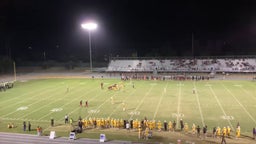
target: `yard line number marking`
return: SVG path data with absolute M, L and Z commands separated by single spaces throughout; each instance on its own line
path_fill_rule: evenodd
M 214 96 L 216 100 L 224 115 L 224 117 L 227 117 L 227 115 L 222 106 L 217 96 L 213 90 L 212 87 L 209 87 L 209 88 Z M 230 119 L 227 119 L 228 122 L 232 129 L 233 130 L 235 130 L 233 126 L 230 121 Z
M 144 101 L 146 97 L 147 96 L 148 96 L 151 91 L 153 87 L 152 84 L 150 88 L 141 100 L 140 102 L 134 111 L 137 111 Z M 130 118 L 131 120 L 133 117 L 133 115 L 131 115 Z
M 38 99 L 38 100 L 28 105 L 27 107 L 29 107 L 37 103 L 40 103 L 41 101 L 41 99 Z M 17 112 L 18 111 L 14 111 L 12 112 L 11 112 L 2 116 L 3 117 L 5 117 Z M 42 93 L 50 92 L 46 90 L 45 91 L 39 94 L 40 95 L 35 95 L 38 96 L 44 94 Z M 54 95 L 53 93 L 54 93 L 58 92 L 54 89 L 52 90 L 56 92 L 52 92 L 53 95 L 51 97 L 55 96 Z M 24 117 L 29 114 L 25 114 L 27 115 L 23 115 L 22 117 Z M 26 99 L 22 100 L 25 101 L 25 100 Z M 35 97 L 34 95 L 33 97 Z M 31 112 L 30 111 L 30 113 L 31 113 Z
M 122 104 L 121 102 L 110 114 L 108 117 L 111 117 L 114 113 L 115 112 L 121 108 L 119 108 Z M 133 111 L 127 114 L 131 115 L 140 115 L 140 112 L 138 111 Z M 130 99 L 130 96 L 134 94 L 137 90 L 136 88 L 131 94 L 130 92 L 129 96 L 126 96 L 124 100 L 125 102 L 129 97 Z
M 48 116 L 54 112 L 57 112 L 55 111 L 51 111 L 51 112 L 38 119 L 39 120 L 40 120 Z M 69 101 L 69 103 L 65 103 L 67 104 L 61 106 L 59 109 L 63 109 L 62 110 L 64 109 L 62 107 L 68 104 L 70 104 L 73 100 L 74 102 L 74 98 L 72 101 Z M 71 91 L 74 93 L 79 92 L 79 90 L 82 91 L 79 89 L 75 89 L 77 90 Z M 49 106 L 48 105 L 57 101 L 57 99 L 47 105 L 45 106 Z M 67 93 L 67 95 L 62 98 L 64 98 L 70 95 L 68 95 Z M 64 84 L 64 83 L 63 82 L 63 84 Z M 40 109 L 39 108 L 39 110 L 40 110 Z M 37 109 L 37 111 L 38 111 L 38 110 Z M 60 120 L 59 119 L 59 121 L 60 121 Z
M 252 116 L 246 109 L 239 101 L 230 90 L 223 85 L 223 83 L 221 83 L 222 85 L 226 90 L 236 101 L 242 108 L 247 114 L 251 119 L 252 120 L 253 120 L 256 125 L 256 121 Z
M 16 109 L 18 110 L 15 111 L 20 111 L 28 109 L 28 107 L 27 106 L 23 106 Z
M 154 114 L 153 118 L 154 120 L 157 114 L 161 103 L 164 95 L 165 95 L 166 91 L 166 89 L 168 84 L 167 82 L 165 88 L 164 86 L 164 91 L 162 93 L 159 101 L 156 109 Z

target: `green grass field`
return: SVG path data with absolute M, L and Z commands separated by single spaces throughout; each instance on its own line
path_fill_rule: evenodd
M 64 116 L 67 114 L 76 121 L 79 117 L 86 118 L 93 117 L 100 118 L 133 119 L 137 119 L 141 120 L 145 117 L 150 120 L 171 121 L 177 121 L 181 118 L 191 126 L 194 123 L 201 126 L 206 125 L 211 133 L 213 126 L 221 126 L 219 127 L 230 126 L 234 131 L 238 122 L 241 124 L 241 134 L 251 136 L 252 128 L 256 126 L 256 83 L 251 81 L 237 81 L 233 80 L 227 81 L 221 80 L 199 81 L 126 81 L 122 82 L 118 79 L 45 79 L 16 82 L 14 88 L 8 90 L 4 92 L 0 92 L 0 110 L 1 122 L 0 131 L 11 132 L 22 132 L 22 121 L 31 122 L 33 129 L 38 125 L 42 126 L 46 130 L 53 130 L 49 127 L 51 118 L 54 118 L 56 126 L 64 124 Z M 108 90 L 106 86 L 123 83 L 125 87 L 119 91 Z M 86 99 L 89 103 L 89 108 L 79 106 L 79 100 L 83 100 L 83 106 Z M 7 129 L 7 124 L 11 122 L 18 127 L 14 129 Z M 126 106 L 126 111 L 122 111 L 122 101 Z M 59 128 L 58 131 L 65 133 L 65 128 Z M 194 94 L 191 92 L 194 87 L 198 91 Z M 104 84 L 104 89 L 99 88 L 102 81 Z M 111 104 L 111 97 L 113 97 L 115 103 Z M 131 87 L 134 82 L 135 88 Z M 69 91 L 67 93 L 67 87 L 69 87 Z

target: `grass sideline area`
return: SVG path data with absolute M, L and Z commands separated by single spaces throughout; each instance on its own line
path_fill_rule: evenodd
M 226 141 L 233 143 L 247 143 L 252 141 L 252 128 L 256 126 L 256 116 L 255 109 L 256 95 L 256 87 L 255 82 L 247 80 L 226 80 L 182 81 L 170 81 L 172 80 L 160 81 L 152 80 L 146 81 L 142 80 L 124 81 L 117 79 L 99 79 L 77 78 L 49 78 L 45 79 L 36 79 L 17 81 L 12 89 L 0 93 L 0 131 L 8 132 L 36 134 L 36 126 L 42 126 L 45 135 L 49 134 L 51 130 L 55 130 L 58 136 L 68 136 L 68 134 L 73 128 L 68 124 L 64 124 L 64 117 L 67 113 L 74 121 L 75 126 L 79 117 L 86 118 L 106 118 L 125 119 L 127 120 L 134 119 L 143 120 L 146 116 L 148 120 L 165 121 L 176 121 L 179 130 L 179 119 L 182 118 L 184 122 L 188 123 L 190 131 L 193 123 L 200 126 L 202 130 L 203 125 L 208 125 L 208 135 L 210 136 L 212 132 L 212 128 L 216 126 L 225 127 L 230 126 L 232 129 L 232 137 Z M 214 139 L 209 137 L 205 140 L 200 139 L 190 133 L 179 132 L 179 131 L 172 133 L 154 130 L 152 139 L 147 140 L 138 140 L 138 132 L 135 131 L 127 132 L 127 130 L 114 128 L 106 129 L 99 129 L 85 129 L 83 133 L 78 135 L 78 137 L 94 138 L 98 139 L 100 133 L 105 133 L 108 139 L 112 139 L 140 142 L 160 142 L 165 143 L 176 142 L 180 139 L 185 142 L 208 143 L 208 142 L 219 143 L 221 139 Z M 23 121 L 32 123 L 32 132 L 23 132 Z M 241 124 L 241 139 L 235 139 L 235 129 L 238 122 Z M 107 87 L 114 84 L 123 85 L 123 88 L 119 90 L 108 90 Z M 88 108 L 78 106 L 81 99 L 83 103 L 87 100 L 89 104 Z M 50 127 L 50 121 L 53 117 L 55 121 L 55 127 Z M 8 123 L 12 123 L 17 127 L 10 129 L 7 128 Z M 104 89 L 101 89 L 100 83 L 104 83 Z M 123 111 L 123 103 L 125 103 L 126 111 Z M 196 89 L 195 95 L 191 90 Z M 111 96 L 114 100 L 114 104 L 112 104 Z

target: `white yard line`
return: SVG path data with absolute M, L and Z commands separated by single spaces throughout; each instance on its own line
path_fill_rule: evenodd
M 72 101 L 68 101 L 68 103 L 66 103 L 59 108 L 61 108 L 66 107 L 64 106 L 68 105 L 74 101 L 78 101 L 82 98 L 81 97 L 85 96 L 83 95 L 79 97 L 75 97 L 77 98 L 70 100 Z M 53 113 L 56 113 L 54 112 L 49 112 L 49 113 L 38 119 L 39 120 L 40 120 L 48 116 Z M 87 94 L 92 91 L 96 89 L 98 89 L 98 87 L 94 89 L 86 92 L 85 94 Z M 78 89 L 80 90 L 75 92 L 79 92 L 85 90 L 81 88 L 82 89 Z M 74 111 L 68 113 L 70 116 L 70 114 Z M 79 107 L 76 109 L 80 109 L 80 105 Z M 71 92 L 74 94 L 74 91 Z M 57 101 L 56 99 L 54 102 Z M 63 99 L 65 98 L 64 96 Z
M 19 118 L 23 118 L 27 116 L 40 110 L 44 108 L 49 106 L 51 104 L 57 102 L 55 101 L 59 101 L 59 99 L 55 99 L 53 100 L 49 103 L 42 106 L 34 110 L 29 112 L 30 113 L 27 113 L 21 117 Z M 67 94 L 63 97 L 62 98 L 64 99 L 68 97 L 70 95 Z M 53 113 L 54 112 L 50 112 L 42 117 L 49 116 L 47 115 Z M 57 96 L 52 93 L 52 96 L 51 97 L 47 97 L 48 99 L 52 97 Z M 60 92 L 58 91 L 56 90 L 56 92 Z M 41 120 L 42 116 L 41 118 L 38 119 Z M 65 106 L 67 104 L 66 102 Z M 41 102 L 40 100 L 39 102 Z M 70 104 L 70 101 L 69 102 Z
M 110 100 L 111 99 L 106 99 L 105 101 L 96 108 L 96 110 L 99 110 L 104 104 Z M 92 113 L 89 113 L 86 117 L 86 119 L 89 117 L 91 117 Z M 116 94 L 115 93 L 115 95 L 116 95 Z
M 224 115 L 224 116 L 228 116 L 227 115 L 222 106 L 217 96 L 212 88 L 213 87 L 209 87 L 209 88 L 214 96 L 216 100 Z M 233 131 L 235 130 L 229 119 L 227 119 L 227 120 Z
M 139 103 L 134 111 L 137 111 L 140 107 L 144 101 L 146 97 L 151 91 L 153 87 L 153 86 L 152 84 L 150 88 L 147 92 L 147 94 L 146 92 L 144 96 L 141 100 L 140 103 Z M 134 115 L 131 115 L 129 119 L 132 119 Z
M 222 85 L 225 89 L 236 101 L 242 108 L 245 112 L 251 119 L 252 120 L 253 120 L 256 125 L 256 121 L 253 117 L 246 109 L 243 105 L 243 103 L 242 105 L 239 101 L 230 90 L 221 83 Z
M 242 89 L 246 94 L 251 96 L 255 101 L 256 99 L 256 97 L 251 94 L 245 89 L 242 87 L 239 88 Z
M 108 117 L 111 117 L 119 108 L 122 104 L 119 104 L 110 114 Z M 136 89 L 131 93 L 129 95 L 125 97 L 124 101 L 126 101 L 129 97 L 130 99 L 130 96 L 134 94 L 137 90 L 138 88 L 137 86 L 137 89 Z
M 37 91 L 35 91 L 31 90 L 33 91 L 24 94 L 20 96 L 15 97 L 15 98 L 19 98 L 19 100 L 22 96 L 26 95 L 30 95 L 34 93 L 34 96 L 30 97 L 27 99 L 28 98 L 23 98 L 23 100 L 14 102 L 15 103 L 10 104 L 5 107 L 4 107 L 0 110 L 9 109 L 7 108 L 16 106 L 21 103 L 28 101 L 28 99 L 32 99 L 44 94 L 45 93 L 49 92 L 49 90 L 53 90 L 53 92 L 56 88 L 56 85 L 52 86 L 51 86 L 44 89 L 40 89 L 40 91 L 35 90 Z M 29 106 L 33 104 L 31 102 L 31 104 Z M 11 100 L 13 100 L 12 98 Z
M 94 99 L 98 98 L 99 96 L 102 96 L 101 94 L 102 94 L 102 92 L 106 92 L 104 90 L 101 90 L 101 92 L 97 93 L 98 94 L 92 97 L 88 100 L 88 102 L 92 102 Z M 78 107 L 72 111 L 68 113 L 71 114 L 80 109 L 82 108 Z M 105 93 L 104 94 L 105 94 Z
M 36 112 L 44 108 L 45 107 L 46 107 L 51 104 L 57 101 L 59 101 L 59 99 L 55 99 L 53 100 L 49 103 L 46 105 L 39 107 L 41 108 L 36 109 L 33 111 L 31 111 L 25 115 L 24 115 L 21 117 L 19 118 L 23 118 L 28 115 Z M 71 91 L 68 91 L 70 92 L 66 93 L 64 97 L 61 98 L 64 99 L 69 96 L 69 93 L 72 92 L 73 93 L 77 91 L 75 90 Z M 57 96 L 52 93 L 51 94 L 52 96 L 51 97 L 47 97 L 47 99 L 51 98 L 52 97 Z M 77 99 L 73 99 L 72 101 L 68 101 L 70 102 L 65 104 L 65 105 L 70 103 L 75 100 Z M 53 113 L 54 112 L 50 112 L 46 115 Z M 60 91 L 56 90 L 55 89 L 56 92 L 55 93 Z M 36 103 L 41 102 L 40 100 Z M 40 117 L 39 120 L 41 119 Z M 77 90 L 79 90 L 78 88 Z
M 200 114 L 203 126 L 205 126 L 204 118 L 202 112 L 201 105 L 199 99 L 198 92 L 194 81 L 193 83 L 194 87 L 196 92 L 195 91 L 197 101 Z
M 5 104 L 9 101 L 16 101 L 13 99 L 19 99 L 21 97 L 35 93 L 36 94 L 41 93 L 41 92 L 46 90 L 50 88 L 51 88 L 53 87 L 49 87 L 41 89 L 40 89 L 33 91 L 29 91 L 31 92 L 24 93 L 21 95 L 13 97 L 4 101 L 2 101 L 1 100 L 0 105 L 3 103 L 5 103 Z M 18 101 L 15 103 L 13 103 L 3 108 L 13 107 L 11 106 L 16 105 L 19 103 L 20 103 L 24 101 L 27 101 L 27 99 L 23 99 L 22 101 Z M 33 96 L 34 97 L 37 95 Z M 32 98 L 31 96 L 30 98 Z
M 28 105 L 25 106 L 29 108 L 31 106 L 41 102 L 42 99 L 41 99 L 37 100 L 37 101 L 32 103 Z M 17 112 L 20 112 L 16 110 L 14 111 L 9 113 L 1 116 L 1 117 L 5 117 Z M 35 96 L 38 96 L 36 97 L 43 95 L 45 93 L 49 93 L 49 91 L 44 91 L 42 92 Z M 54 95 L 54 91 L 55 93 L 59 91 L 56 91 L 56 89 L 53 89 L 53 93 L 50 93 L 53 95 L 51 97 L 55 96 Z M 21 116 L 24 117 L 24 116 L 25 115 Z M 24 99 L 23 101 L 25 101 Z
M 166 83 L 166 85 L 163 90 L 160 98 L 156 109 L 154 114 L 153 119 L 154 120 L 157 114 L 161 103 L 164 95 L 166 94 L 166 90 L 168 83 Z
M 107 99 L 98 106 L 95 110 L 99 110 L 106 102 L 110 101 L 109 97 L 107 95 Z M 111 96 L 114 97 L 123 90 L 120 90 L 116 92 Z M 90 117 L 93 117 L 91 116 L 95 113 L 89 113 L 86 117 L 86 119 Z M 93 99 L 94 99 L 94 98 L 93 97 Z
M 178 100 L 177 109 L 177 113 L 176 122 L 178 128 L 179 126 L 179 121 L 178 123 L 180 116 L 180 111 L 181 97 L 181 82 L 179 82 L 178 96 Z
M 96 108 L 96 110 L 99 110 L 106 102 L 110 101 L 110 100 L 109 96 L 103 103 Z M 121 92 L 123 91 L 121 90 L 120 90 L 116 92 L 110 97 L 114 97 L 113 98 Z M 90 114 L 85 117 L 88 118 L 89 116 L 93 116 L 91 115 L 96 113 L 90 113 Z M 97 114 L 98 114 L 98 113 L 97 112 Z

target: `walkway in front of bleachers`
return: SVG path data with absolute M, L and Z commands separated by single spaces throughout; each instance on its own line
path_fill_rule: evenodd
M 0 143 L 3 144 L 96 144 L 100 143 L 99 140 L 100 139 L 93 139 L 81 138 L 73 140 L 71 138 L 71 140 L 66 137 L 58 137 L 54 139 L 49 139 L 49 136 L 41 136 L 25 134 L 10 133 L 0 132 Z M 133 143 L 129 141 L 124 141 L 110 140 L 112 141 L 107 141 L 103 143 L 112 144 L 129 144 Z

